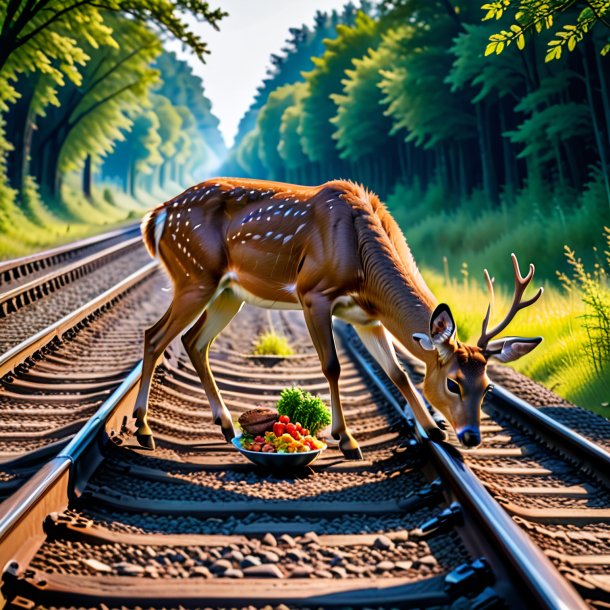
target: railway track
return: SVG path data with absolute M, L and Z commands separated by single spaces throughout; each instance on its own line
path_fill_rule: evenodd
M 461 452 L 450 443 L 431 443 L 414 423 L 401 398 L 346 325 L 339 328 L 346 415 L 363 448 L 365 462 L 346 462 L 332 445 L 311 469 L 285 477 L 258 471 L 227 444 L 214 425 L 199 380 L 180 349 L 170 349 L 156 374 L 151 394 L 151 421 L 159 448 L 153 454 L 141 450 L 130 437 L 131 413 L 137 385 L 142 332 L 167 306 L 166 278 L 150 262 L 22 342 L 3 361 L 0 411 L 0 562 L 4 568 L 0 598 L 7 607 L 41 608 L 318 607 L 417 608 L 607 608 L 610 603 L 610 507 L 606 420 L 563 403 L 553 404 L 536 385 L 526 391 L 527 403 L 499 386 L 485 405 L 482 447 Z M 298 355 L 283 360 L 249 357 L 252 339 L 268 326 L 268 312 L 245 308 L 215 343 L 212 364 L 218 384 L 234 417 L 256 404 L 273 407 L 282 388 L 295 383 L 328 399 L 327 386 L 299 313 L 274 312 L 274 324 L 292 337 Z M 527 382 L 498 369 L 493 375 L 515 389 Z M 404 364 L 416 381 L 421 374 L 418 364 L 405 356 Z
M 12 358 L 12 350 L 62 317 L 66 316 L 151 261 L 142 243 L 137 225 L 98 237 L 85 240 L 47 252 L 0 264 L 0 322 L 2 326 L 0 339 L 0 376 L 7 372 L 7 360 Z

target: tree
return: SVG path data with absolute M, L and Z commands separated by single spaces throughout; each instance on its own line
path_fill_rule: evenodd
M 159 175 L 159 186 L 163 189 L 167 177 L 169 167 L 173 158 L 177 151 L 180 140 L 182 123 L 183 121 L 181 115 L 168 99 L 160 95 L 153 95 L 154 110 L 159 120 L 159 133 L 161 140 L 159 151 L 163 159 L 163 163 L 160 168 Z
M 285 180 L 284 163 L 279 151 L 281 125 L 283 116 L 286 110 L 294 105 L 298 97 L 303 95 L 304 85 L 294 84 L 280 87 L 271 93 L 266 104 L 262 107 L 257 120 L 257 129 L 259 134 L 258 143 L 258 157 L 265 168 L 267 175 L 277 180 Z
M 194 75 L 192 69 L 187 62 L 179 60 L 174 53 L 165 51 L 155 60 L 155 67 L 161 72 L 161 82 L 158 92 L 167 98 L 176 106 L 188 107 L 195 121 L 195 127 L 201 137 L 205 142 L 205 147 L 208 151 L 209 161 L 221 162 L 226 156 L 227 152 L 225 143 L 219 129 L 219 121 L 212 111 L 212 103 L 206 95 L 203 82 L 198 76 Z
M 353 27 L 342 25 L 337 26 L 337 39 L 324 41 L 326 49 L 322 57 L 313 58 L 315 69 L 303 75 L 308 86 L 308 94 L 303 101 L 303 113 L 301 117 L 300 131 L 304 151 L 311 160 L 318 163 L 335 164 L 337 157 L 332 134 L 334 130 L 331 121 L 338 109 L 332 98 L 332 94 L 340 94 L 342 87 L 341 82 L 345 75 L 345 71 L 351 67 L 353 59 L 361 57 L 377 42 L 379 35 L 378 22 L 361 12 L 357 16 Z
M 140 174 L 149 174 L 162 163 L 163 159 L 159 153 L 159 149 L 162 143 L 159 133 L 159 118 L 151 109 L 140 113 L 134 119 L 129 132 L 123 133 L 120 139 L 115 143 L 113 153 L 106 158 L 103 163 L 103 172 L 106 177 L 118 179 L 124 191 L 135 197 L 138 178 Z
M 538 0 L 500 0 L 485 4 L 481 7 L 485 12 L 484 20 L 499 20 L 508 16 L 512 22 L 508 28 L 490 35 L 485 54 L 500 53 L 514 42 L 519 49 L 524 50 L 526 43 L 526 35 L 531 32 L 540 33 L 546 30 L 553 34 L 547 44 L 546 62 L 559 59 L 564 50 L 573 51 L 580 42 L 590 35 L 592 29 L 599 24 L 610 28 L 610 3 L 606 0 L 549 0 L 545 2 Z M 601 54 L 606 55 L 610 50 L 610 43 L 606 37 L 606 42 L 601 49 Z
M 83 70 L 80 86 L 69 83 L 62 87 L 57 96 L 58 104 L 43 108 L 38 112 L 37 125 L 31 140 L 31 159 L 30 170 L 44 194 L 52 198 L 58 197 L 62 172 L 82 168 L 87 155 L 99 158 L 112 150 L 112 144 L 131 123 L 129 115 L 137 110 L 146 102 L 149 88 L 157 79 L 158 73 L 150 67 L 150 63 L 160 50 L 160 45 L 155 35 L 144 25 L 132 20 L 108 16 L 105 20 L 112 25 L 114 38 L 121 43 L 118 47 L 107 47 L 97 53 L 94 60 L 89 61 Z

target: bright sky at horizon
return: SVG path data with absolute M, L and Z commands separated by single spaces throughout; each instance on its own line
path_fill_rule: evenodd
M 209 4 L 213 7 L 219 6 L 230 14 L 220 22 L 220 32 L 215 31 L 208 24 L 192 23 L 193 28 L 207 41 L 211 54 L 206 56 L 206 63 L 202 64 L 194 57 L 180 51 L 180 46 L 174 43 L 167 45 L 171 49 L 178 52 L 179 56 L 188 60 L 195 73 L 203 78 L 206 92 L 213 105 L 213 111 L 220 120 L 220 128 L 228 146 L 232 145 L 241 118 L 253 99 L 257 87 L 265 76 L 271 54 L 280 52 L 290 27 L 297 27 L 303 24 L 312 25 L 316 10 L 327 11 L 341 8 L 348 0 L 317 0 L 313 2 L 305 0 L 211 0 Z

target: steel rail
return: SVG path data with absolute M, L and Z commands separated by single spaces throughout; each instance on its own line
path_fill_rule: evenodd
M 0 316 L 7 315 L 8 309 L 12 306 L 13 310 L 17 310 L 45 297 L 50 292 L 54 292 L 59 285 L 63 286 L 74 281 L 83 275 L 89 270 L 93 270 L 99 267 L 108 259 L 132 248 L 141 241 L 141 237 L 135 237 L 114 245 L 50 272 L 42 276 L 8 290 L 0 294 Z
M 88 478 L 103 459 L 103 448 L 111 437 L 124 430 L 131 416 L 138 382 L 141 372 L 141 361 L 63 450 L 31 479 L 13 496 L 0 505 L 0 566 L 9 566 L 12 571 L 28 563 L 45 537 L 43 521 L 47 514 L 64 510 L 74 495 L 79 495 Z M 536 600 L 536 607 L 557 610 L 585 610 L 587 606 L 573 588 L 560 575 L 552 564 L 500 507 L 455 452 L 447 444 L 431 441 L 421 427 L 416 423 L 416 432 L 427 448 L 436 467 L 461 503 L 476 519 L 478 524 L 508 565 L 511 574 L 515 575 L 530 596 Z M 346 339 L 344 343 L 347 351 L 389 403 L 404 419 L 410 421 L 408 406 L 406 412 L 365 357 Z M 345 338 L 345 325 L 337 325 L 341 335 Z
M 15 493 L 0 504 L 0 570 L 27 565 L 45 539 L 44 522 L 49 514 L 66 510 L 71 497 L 80 493 L 80 483 L 88 478 L 103 459 L 102 450 L 105 443 L 123 428 L 135 404 L 135 391 L 140 377 L 142 364 L 140 360 L 119 386 L 57 456 L 48 462 Z M 5 600 L 0 595 L 0 608 Z
M 78 256 L 78 252 L 95 245 L 121 237 L 126 237 L 132 234 L 139 234 L 139 222 L 123 228 L 73 242 L 37 253 L 6 261 L 0 262 L 0 286 L 24 277 L 42 268 L 54 266 Z
M 17 367 L 55 341 L 61 340 L 64 334 L 83 322 L 91 315 L 105 306 L 120 294 L 141 281 L 156 270 L 159 265 L 157 261 L 152 261 L 117 284 L 62 318 L 0 355 L 0 378 L 11 374 Z
M 405 402 L 404 409 L 364 356 L 355 348 L 347 335 L 346 324 L 335 321 L 335 326 L 343 338 L 346 349 L 358 363 L 387 400 L 404 419 L 415 424 L 417 434 L 427 448 L 435 466 L 442 474 L 459 500 L 475 517 L 480 527 L 487 533 L 495 548 L 501 555 L 509 569 L 537 602 L 536 608 L 552 610 L 586 610 L 588 606 L 571 585 L 564 579 L 546 556 L 512 520 L 500 505 L 495 501 L 476 476 L 460 458 L 459 454 L 445 443 L 432 441 L 419 424 Z

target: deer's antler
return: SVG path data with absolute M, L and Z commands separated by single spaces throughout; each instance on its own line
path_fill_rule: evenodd
M 533 304 L 539 299 L 543 292 L 543 288 L 539 288 L 535 295 L 526 301 L 521 300 L 524 293 L 534 276 L 535 268 L 533 264 L 530 264 L 528 273 L 524 278 L 521 274 L 519 264 L 514 252 L 511 256 L 514 270 L 515 286 L 513 300 L 509 311 L 504 320 L 488 331 L 487 329 L 493 308 L 494 300 L 494 280 L 489 275 L 486 268 L 484 272 L 487 285 L 490 295 L 490 302 L 482 326 L 482 332 L 477 344 L 479 348 L 485 349 L 492 338 L 496 336 L 508 326 L 518 311 Z

